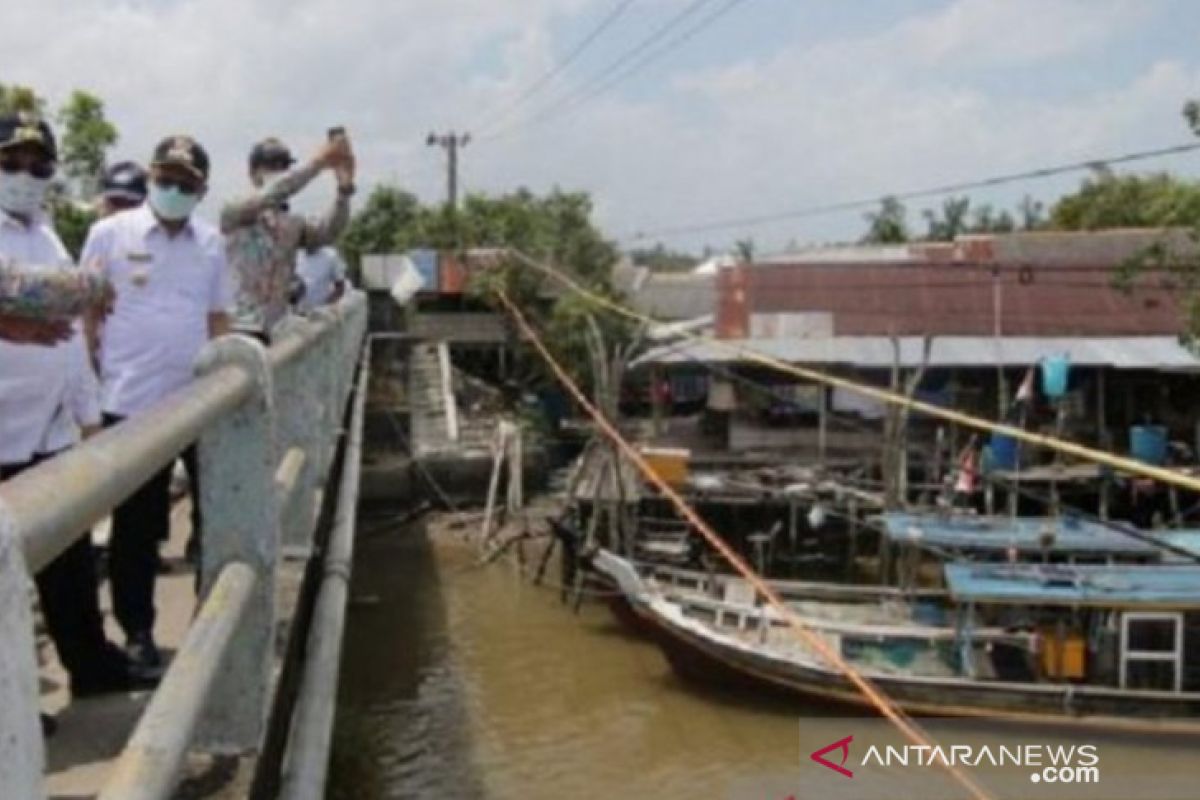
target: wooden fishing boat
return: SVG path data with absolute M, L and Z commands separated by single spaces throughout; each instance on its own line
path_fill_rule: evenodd
M 719 600 L 733 604 L 753 604 L 755 593 L 749 582 L 737 575 L 688 569 L 655 562 L 636 562 L 625 559 L 601 548 L 591 556 L 590 565 L 594 573 L 600 577 L 608 590 L 602 593 L 611 612 L 627 629 L 642 634 L 650 634 L 644 615 L 635 608 L 636 597 L 648 587 L 669 597 Z M 790 602 L 823 601 L 846 603 L 876 603 L 889 600 L 918 600 L 936 603 L 946 600 L 946 590 L 935 588 L 904 590 L 892 586 L 772 579 L 767 582 L 779 595 Z
M 1104 729 L 1200 734 L 1200 568 L 1183 566 L 1069 566 L 946 564 L 950 618 L 921 620 L 905 604 L 884 600 L 872 604 L 814 601 L 789 604 L 811 637 L 818 637 L 908 713 L 1078 725 Z M 617 579 L 642 627 L 651 633 L 675 671 L 686 678 L 744 685 L 807 700 L 867 705 L 856 686 L 777 611 L 764 605 L 666 593 L 614 555 L 600 560 Z

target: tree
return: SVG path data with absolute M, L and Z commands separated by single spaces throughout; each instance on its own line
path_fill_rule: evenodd
M 926 239 L 932 241 L 952 241 L 960 234 L 966 232 L 968 225 L 968 214 L 970 206 L 970 199 L 965 196 L 960 197 L 950 197 L 944 200 L 940 217 L 934 210 L 927 209 L 922 213 L 927 223 L 927 230 Z
M 86 92 L 76 90 L 58 111 L 57 120 L 62 127 L 62 140 L 60 150 L 60 161 L 67 177 L 73 180 L 79 197 L 88 198 L 96 192 L 106 164 L 108 150 L 118 141 L 118 133 L 115 127 L 105 116 L 104 105 L 100 99 Z
M 1185 322 L 1181 339 L 1194 350 L 1200 352 L 1200 183 L 1174 178 L 1164 173 L 1145 177 L 1129 176 L 1118 178 L 1103 172 L 1097 178 L 1087 181 L 1079 192 L 1057 204 L 1051 220 L 1090 228 L 1100 221 L 1119 220 L 1123 223 L 1157 226 L 1187 226 L 1188 232 L 1184 245 L 1165 236 L 1119 266 L 1114 274 L 1114 283 L 1129 292 L 1148 274 L 1156 277 L 1156 284 L 1175 289 Z M 1183 106 L 1183 116 L 1194 134 L 1200 137 L 1200 102 L 1191 99 Z
M 1045 223 L 1045 206 L 1043 202 L 1035 200 L 1031 195 L 1025 194 L 1018 206 L 1018 213 L 1020 217 L 1020 230 L 1025 231 L 1032 231 L 1041 228 Z
M 861 241 L 866 244 L 886 244 L 903 243 L 909 241 L 909 233 L 906 220 L 907 212 L 904 206 L 897 198 L 890 196 L 882 199 L 879 210 L 865 214 L 864 218 L 868 224 L 868 230 Z
M 1200 223 L 1200 182 L 1184 180 L 1165 173 L 1145 175 L 1116 175 L 1107 170 L 1097 170 L 1077 191 L 1061 198 L 1053 207 L 1050 214 L 1050 228 L 1070 230 L 1090 230 L 1119 227 L 1159 227 L 1194 226 Z
M 661 243 L 657 243 L 651 248 L 640 248 L 630 251 L 630 257 L 633 263 L 648 267 L 651 271 L 662 272 L 682 272 L 689 271 L 700 263 L 700 259 L 691 254 L 669 249 Z
M 360 274 L 361 258 L 364 254 L 403 252 L 418 245 L 422 215 L 425 213 L 415 195 L 394 186 L 378 186 L 371 192 L 362 208 L 353 215 L 339 242 L 352 274 Z
M 481 248 L 513 249 L 568 274 L 596 292 L 615 299 L 610 275 L 619 255 L 591 221 L 592 203 L 588 194 L 555 190 L 541 197 L 523 189 L 502 196 L 468 195 L 457 212 L 442 205 L 423 206 L 415 196 L 397 187 L 384 186 L 376 188 L 350 222 L 341 242 L 348 261 L 356 269 L 363 254 L 403 252 L 415 248 L 446 250 Z M 597 312 L 593 305 L 578 297 L 552 299 L 563 294 L 561 285 L 519 259 L 508 258 L 493 266 L 470 289 L 483 302 L 495 303 L 494 290 L 503 288 L 547 334 L 547 343 L 585 385 L 590 381 L 587 344 L 583 333 L 588 313 Z M 627 325 L 604 311 L 599 316 L 605 340 L 611 344 L 623 342 Z M 549 380 L 538 358 L 529 358 L 525 364 L 527 378 L 538 381 Z
M 0 84 L 0 113 L 12 113 L 18 111 L 32 111 L 41 116 L 45 116 L 46 102 L 32 88 L 15 84 Z

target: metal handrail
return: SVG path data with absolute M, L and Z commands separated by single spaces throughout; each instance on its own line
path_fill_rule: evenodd
M 253 393 L 253 379 L 238 367 L 227 367 L 197 380 L 171 396 L 150 412 L 107 430 L 67 452 L 45 462 L 0 485 L 0 506 L 7 512 L 21 538 L 27 564 L 33 573 L 41 570 L 95 524 L 195 441 L 206 427 L 245 401 Z
M 242 563 L 233 563 L 224 568 L 189 629 L 185 639 L 117 762 L 98 800 L 158 800 L 169 796 L 174 790 L 195 730 L 210 696 L 226 650 L 252 598 L 257 577 L 253 569 Z
M 26 599 L 28 572 L 40 570 L 192 443 L 198 444 L 205 534 L 201 580 L 206 599 L 171 667 L 118 762 L 103 798 L 165 798 L 173 791 L 183 757 L 191 747 L 226 753 L 253 750 L 261 741 L 267 715 L 274 643 L 276 571 L 285 541 L 300 553 L 311 546 L 315 525 L 314 507 L 333 459 L 359 350 L 366 338 L 366 297 L 352 291 L 336 305 L 280 329 L 270 350 L 245 337 L 226 337 L 209 344 L 197 363 L 197 378 L 146 414 L 123 423 L 0 486 L 0 773 L 6 776 L 4 795 L 19 800 L 42 800 L 44 752 L 37 712 L 38 688 L 31 617 Z

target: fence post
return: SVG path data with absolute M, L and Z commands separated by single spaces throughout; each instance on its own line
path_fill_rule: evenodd
M 325 307 L 315 312 L 313 316 L 329 326 L 316 346 L 317 353 L 314 371 L 315 387 L 320 398 L 319 411 L 320 429 L 318 439 L 318 478 L 323 482 L 327 479 L 332 462 L 341 421 L 338 411 L 338 388 L 337 373 L 339 368 L 337 354 L 339 350 L 337 331 L 338 315 L 332 307 Z
M 306 457 L 298 479 L 292 502 L 281 510 L 281 545 L 284 557 L 305 558 L 311 553 L 316 516 L 316 490 L 323 481 L 321 457 L 323 436 L 327 435 L 322 414 L 323 394 L 322 369 L 323 339 L 332 334 L 326 332 L 303 353 L 274 374 L 274 392 L 276 415 L 277 452 L 284 453 L 290 448 L 300 448 Z M 276 329 L 276 336 L 304 336 L 317 322 L 292 318 Z
M 216 681 L 206 713 L 197 733 L 196 746 L 215 753 L 239 753 L 254 749 L 260 742 L 269 702 L 269 676 L 274 644 L 276 568 L 279 549 L 280 519 L 275 488 L 275 474 L 278 458 L 275 440 L 272 378 L 267 352 L 259 342 L 240 336 L 229 336 L 208 344 L 196 363 L 198 376 L 230 364 L 244 368 L 257 384 L 254 393 L 242 406 L 207 429 L 199 439 L 200 487 L 204 525 L 202 551 L 202 591 L 205 596 L 224 567 L 231 562 L 243 562 L 256 572 L 255 595 L 230 645 L 224 667 Z
M 13 800 L 40 800 L 44 799 L 43 786 L 44 749 L 39 716 L 39 686 L 33 623 L 30 607 L 30 576 L 26 568 L 19 537 L 7 510 L 0 500 L 0 774 L 3 778 L 2 795 Z

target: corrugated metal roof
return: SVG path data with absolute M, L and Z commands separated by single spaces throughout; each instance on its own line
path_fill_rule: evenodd
M 644 281 L 639 290 L 629 295 L 629 302 L 636 310 L 662 321 L 689 320 L 714 314 L 716 299 L 716 275 L 694 274 L 663 274 L 651 273 Z
M 1091 337 L 1003 337 L 997 340 L 989 336 L 945 336 L 932 339 L 929 367 L 1029 366 L 1050 355 L 1067 354 L 1074 365 L 1090 367 L 1103 366 L 1121 369 L 1145 369 L 1183 371 L 1200 370 L 1200 360 L 1173 336 Z M 833 364 L 867 368 L 890 369 L 895 359 L 891 337 L 881 336 L 836 336 L 816 339 L 758 339 L 730 340 L 724 345 L 707 342 L 688 342 L 652 349 L 637 359 L 636 364 L 702 362 L 713 363 L 745 361 L 730 345 L 792 363 L 803 364 Z M 901 367 L 921 366 L 923 355 L 922 337 L 899 337 Z
M 1125 608 L 1142 606 L 1192 608 L 1200 606 L 1200 567 L 1180 566 L 1163 566 L 979 565 L 951 563 L 944 566 L 947 586 L 952 597 L 959 601 L 1057 605 L 1089 605 L 1114 608 Z

